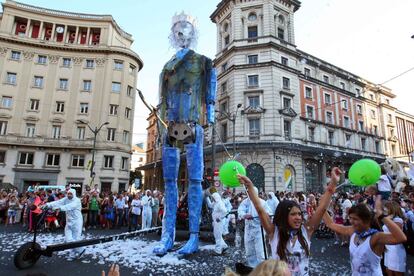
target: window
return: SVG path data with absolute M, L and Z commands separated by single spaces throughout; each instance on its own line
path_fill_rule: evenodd
M 308 135 L 309 141 L 310 141 L 314 142 L 315 140 L 315 128 L 310 126 L 308 128 Z
M 223 113 L 227 112 L 227 102 L 224 102 L 220 103 L 219 109 L 221 113 L 222 111 Z
M 57 101 L 56 104 L 56 112 L 59 113 L 63 113 L 64 111 L 64 102 Z
M 371 110 L 371 117 L 372 119 L 376 119 L 376 114 L 375 110 Z
M 80 113 L 82 114 L 86 114 L 88 113 L 88 109 L 89 105 L 88 103 L 80 103 Z
M 21 52 L 17 51 L 12 51 L 11 54 L 11 59 L 14 60 L 20 60 L 21 56 Z
M 392 121 L 392 114 L 388 114 L 388 122 L 391 123 L 392 123 L 393 119 Z
M 123 133 L 123 143 L 125 144 L 129 144 L 129 131 L 124 130 Z
M 350 121 L 348 116 L 344 116 L 343 119 L 343 126 L 347 128 L 350 128 Z
M 41 88 L 43 87 L 43 77 L 41 76 L 35 76 L 34 79 L 34 87 Z
M 348 101 L 345 99 L 341 99 L 341 106 L 343 110 L 348 110 Z
M 30 110 L 33 111 L 37 111 L 39 110 L 39 106 L 40 100 L 34 99 L 30 99 Z
M 374 95 L 372 94 L 368 95 L 370 96 L 370 100 L 374 101 Z
M 312 89 L 311 87 L 307 87 L 306 85 L 305 90 L 305 98 L 310 99 L 314 98 L 313 97 Z
M 68 79 L 64 79 L 62 78 L 60 79 L 59 80 L 59 89 L 66 90 L 68 89 Z
M 286 77 L 282 77 L 282 85 L 283 89 L 285 89 L 289 90 L 290 88 L 290 79 Z
M 223 73 L 224 72 L 227 70 L 228 64 L 226 61 L 224 64 L 222 64 L 221 68 Z
M 26 124 L 26 137 L 34 137 L 35 133 L 35 124 Z
M 4 164 L 5 163 L 5 159 L 6 151 L 0 151 L 0 164 Z
M 285 57 L 281 57 L 281 63 L 286 66 L 288 66 L 288 58 Z
M 85 161 L 85 156 L 83 155 L 72 155 L 72 167 L 84 167 Z
M 128 85 L 127 88 L 127 96 L 131 96 L 130 97 L 132 96 L 133 87 Z
M 8 134 L 7 133 L 7 126 L 8 122 L 6 121 L 0 121 L 0 136 Z
M 110 141 L 115 141 L 115 135 L 116 129 L 114 128 L 108 128 L 107 131 L 107 140 Z
M 121 89 L 121 83 L 117 82 L 112 82 L 112 92 L 119 93 L 120 93 Z
M 85 67 L 88 68 L 94 68 L 95 66 L 95 61 L 92 59 L 87 59 L 86 62 Z
M 334 145 L 334 132 L 332 131 L 328 131 L 328 141 L 329 145 Z
M 13 101 L 12 97 L 6 96 L 2 96 L 1 107 L 6 108 L 11 108 L 12 106 Z
M 251 87 L 258 87 L 259 83 L 258 81 L 259 77 L 258 75 L 251 75 L 249 76 L 248 77 L 248 86 Z
M 60 162 L 60 154 L 55 154 L 49 153 L 48 155 L 47 153 L 46 162 L 46 166 L 59 166 Z
M 248 55 L 248 64 L 257 64 L 258 62 L 258 55 Z
M 20 152 L 19 161 L 19 165 L 33 165 L 34 155 L 34 153 L 32 152 Z
M 251 96 L 249 97 L 248 98 L 248 103 L 250 107 L 255 108 L 259 107 L 260 105 L 260 100 L 259 96 Z
M 331 103 L 331 95 L 330 94 L 326 94 L 325 92 L 324 96 L 324 100 L 326 105 L 330 105 Z
M 6 82 L 9 84 L 16 85 L 17 79 L 17 74 L 15 73 L 7 72 L 7 77 Z
M 309 68 L 304 68 L 304 75 L 307 77 L 309 77 L 311 72 Z
M 248 20 L 252 22 L 256 20 L 257 19 L 257 15 L 256 14 L 252 12 L 252 14 L 251 12 L 248 16 Z
M 325 75 L 323 75 L 323 80 L 325 83 L 329 83 L 329 76 Z
M 53 126 L 52 127 L 52 138 L 55 139 L 59 139 L 61 134 L 61 126 L 55 125 Z
M 345 146 L 349 147 L 351 143 L 351 135 L 349 134 L 345 134 L 345 142 L 346 140 Z
M 118 113 L 118 105 L 110 104 L 110 108 L 109 113 L 111 115 L 117 115 Z
M 83 83 L 83 91 L 91 91 L 91 87 L 92 83 L 91 80 L 84 80 Z
M 340 85 L 341 89 L 345 90 L 345 83 L 344 82 L 340 82 Z
M 283 109 L 291 108 L 291 99 L 289 98 L 283 97 Z
M 375 141 L 375 151 L 376 153 L 380 153 L 381 151 L 380 142 L 379 141 Z
M 359 88 L 355 88 L 356 95 L 357 97 L 361 96 L 361 90 Z
M 125 116 L 128 120 L 130 117 L 131 113 L 131 109 L 127 107 L 125 109 Z
M 331 124 L 333 124 L 333 113 L 329 111 L 326 111 L 326 123 Z
M 221 140 L 223 143 L 227 142 L 228 136 L 227 127 L 227 123 L 223 123 L 222 125 L 221 123 L 220 136 Z
M 361 138 L 361 148 L 362 150 L 366 150 L 366 138 Z
M 291 125 L 290 121 L 286 120 L 284 120 L 284 136 L 286 140 L 291 140 Z
M 228 35 L 227 34 L 224 38 L 224 45 L 227 46 L 230 42 L 230 36 Z
M 277 34 L 278 38 L 283 40 L 285 39 L 284 30 L 283 28 L 278 28 L 277 30 Z
M 312 106 L 306 106 L 306 117 L 309 119 L 314 119 L 314 107 Z
M 259 136 L 260 134 L 260 119 L 249 119 L 249 135 L 252 136 Z
M 221 92 L 222 94 L 226 94 L 227 92 L 227 81 L 224 81 L 221 85 Z
M 389 99 L 385 99 L 386 104 L 390 105 L 390 100 Z
M 373 131 L 374 135 L 377 135 L 378 137 L 378 126 L 374 125 L 373 126 Z
M 394 129 L 393 128 L 389 128 L 390 137 L 393 137 L 394 135 Z
M 248 38 L 257 38 L 258 34 L 258 30 L 257 26 L 251 26 L 249 27 L 248 28 Z
M 78 126 L 77 129 L 76 136 L 78 140 L 84 140 L 85 138 L 85 129 L 86 131 L 85 127 Z
M 396 146 L 395 145 L 391 145 L 391 152 L 394 157 L 396 154 Z
M 357 113 L 360 115 L 362 115 L 362 105 L 357 104 L 356 106 L 357 110 Z
M 70 67 L 71 65 L 71 59 L 69 58 L 63 58 L 62 65 L 64 67 Z
M 104 158 L 104 168 L 113 168 L 113 162 L 114 156 L 109 156 L 105 155 Z
M 46 64 L 47 62 L 47 56 L 42 55 L 38 55 L 37 63 L 40 64 Z
M 128 70 L 130 74 L 133 74 L 135 72 L 136 68 L 134 65 L 130 64 L 129 67 L 129 69 Z
M 359 131 L 364 131 L 364 122 L 362 121 L 358 121 L 358 125 Z
M 121 170 L 127 170 L 128 164 L 128 158 L 126 157 L 122 157 L 121 162 Z
M 117 70 L 122 70 L 123 68 L 123 61 L 117 60 L 115 60 L 114 63 L 114 69 Z

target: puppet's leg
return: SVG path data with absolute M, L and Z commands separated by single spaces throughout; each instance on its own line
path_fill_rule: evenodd
M 162 155 L 163 175 L 165 184 L 164 213 L 162 225 L 162 232 L 161 241 L 159 245 L 154 248 L 153 252 L 158 255 L 162 255 L 166 254 L 168 250 L 172 249 L 174 243 L 175 235 L 175 231 L 176 217 L 178 198 L 177 181 L 180 162 L 180 156 L 179 149 L 172 147 L 164 146 L 162 150 Z
M 192 144 L 185 145 L 187 158 L 188 180 L 189 184 L 188 191 L 188 201 L 189 223 L 190 238 L 182 249 L 178 250 L 180 254 L 192 254 L 198 250 L 199 237 L 200 219 L 202 203 L 203 200 L 201 183 L 204 169 L 203 152 L 203 131 L 202 126 L 196 125 L 196 141 Z

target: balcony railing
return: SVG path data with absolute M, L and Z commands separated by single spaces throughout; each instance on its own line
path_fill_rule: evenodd
M 73 148 L 93 148 L 93 140 L 91 139 L 80 140 L 76 139 L 62 138 L 57 139 L 40 137 L 29 137 L 9 135 L 0 136 L 0 144 L 28 145 L 29 146 L 53 146 Z

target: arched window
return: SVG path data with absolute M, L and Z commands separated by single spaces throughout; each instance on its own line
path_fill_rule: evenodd
M 283 176 L 284 190 L 293 191 L 295 187 L 295 171 L 293 166 L 289 165 L 286 165 L 284 169 Z
M 265 183 L 265 173 L 264 169 L 261 165 L 256 163 L 251 163 L 253 164 L 248 165 L 246 169 L 246 171 L 247 177 L 248 177 L 252 180 L 253 184 L 257 187 L 259 191 L 264 191 Z

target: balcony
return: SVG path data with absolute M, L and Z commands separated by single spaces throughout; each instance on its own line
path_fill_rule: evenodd
M 40 137 L 30 137 L 10 135 L 6 135 L 4 136 L 0 136 L 0 144 L 20 145 L 35 146 L 54 147 L 77 148 L 89 149 L 93 147 L 93 140 L 91 139 L 81 140 L 65 138 L 61 138 L 57 139 Z

